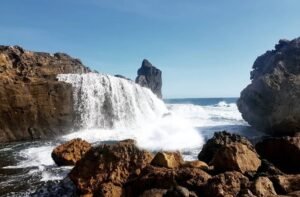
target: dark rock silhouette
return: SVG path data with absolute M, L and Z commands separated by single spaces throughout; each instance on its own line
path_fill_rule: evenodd
M 141 67 L 138 71 L 137 73 L 138 75 L 136 79 L 136 83 L 137 83 L 143 87 L 147 87 L 152 90 L 152 92 L 158 96 L 160 98 L 162 98 L 162 94 L 161 90 L 162 86 L 162 72 L 151 64 L 148 60 L 144 59 Z

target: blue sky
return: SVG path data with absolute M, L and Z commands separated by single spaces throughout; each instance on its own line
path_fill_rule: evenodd
M 280 38 L 292 39 L 300 36 L 300 0 L 253 0 L 249 1 L 233 0 L 101 0 L 3 0 L 0 7 L 1 18 L 0 23 L 0 44 L 9 45 L 18 45 L 34 51 L 65 52 L 82 60 L 85 65 L 104 73 L 121 74 L 134 79 L 143 59 L 146 58 L 163 71 L 163 93 L 165 98 L 202 97 L 224 97 L 239 96 L 240 91 L 250 82 L 249 73 L 256 57 L 273 48 Z

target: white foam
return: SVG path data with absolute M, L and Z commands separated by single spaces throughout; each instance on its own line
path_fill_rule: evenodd
M 167 112 L 167 110 L 162 100 L 158 99 L 148 88 L 144 88 L 131 81 L 124 79 L 103 74 L 93 73 L 86 74 L 61 74 L 57 76 L 60 81 L 64 81 L 72 84 L 74 97 L 74 108 L 77 114 L 76 124 L 82 128 L 86 129 L 97 128 L 129 128 L 146 123 L 153 120 Z
M 54 165 L 54 162 L 51 157 L 51 153 L 54 147 L 55 146 L 41 146 L 39 147 L 33 147 L 25 149 L 19 152 L 19 155 L 24 158 L 24 160 L 20 162 L 15 166 L 7 166 L 3 168 L 20 168 L 37 167 L 41 170 L 42 170 L 47 166 Z

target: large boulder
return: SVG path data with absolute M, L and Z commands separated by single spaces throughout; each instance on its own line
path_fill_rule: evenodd
M 300 37 L 291 41 L 285 40 L 280 40 L 278 44 L 275 46 L 275 50 L 268 51 L 264 54 L 258 57 L 254 63 L 251 78 L 252 82 L 241 93 L 240 98 L 238 101 L 238 107 L 244 119 L 251 125 L 260 130 L 273 135 L 291 135 L 295 132 L 299 131 L 300 127 L 300 107 L 299 103 L 300 97 Z
M 62 166 L 75 165 L 77 161 L 79 161 L 90 148 L 92 147 L 91 144 L 86 141 L 79 138 L 78 138 L 67 142 L 58 146 L 53 150 L 51 155 L 53 159 L 58 166 Z
M 300 173 L 300 137 L 282 137 L 278 138 L 268 138 L 256 144 L 256 149 L 259 154 L 264 158 L 271 162 L 281 170 L 284 172 L 291 173 Z
M 230 145 L 234 143 L 239 143 L 245 145 L 250 150 L 255 151 L 255 149 L 249 140 L 246 139 L 246 138 L 236 134 L 229 133 L 225 131 L 221 131 L 223 132 L 218 132 L 214 133 L 214 136 L 210 139 L 207 142 L 203 147 L 201 151 L 198 156 L 198 159 L 207 163 L 210 163 L 217 152 L 218 151 L 222 148 Z
M 73 106 L 72 85 L 57 80 L 55 75 L 66 73 L 83 73 L 91 71 L 78 60 L 62 53 L 57 53 L 53 54 L 27 51 L 17 46 L 12 47 L 6 46 L 0 46 L 0 142 L 5 142 L 21 140 L 28 140 L 53 137 L 68 132 L 73 126 L 74 113 Z
M 152 154 L 138 148 L 133 140 L 125 140 L 114 144 L 103 144 L 97 147 L 90 149 L 81 160 L 78 161 L 70 173 L 69 176 L 76 186 L 79 193 L 83 195 L 90 195 L 101 196 L 105 193 L 113 193 L 116 191 L 109 191 L 111 190 L 117 190 L 117 194 L 121 196 L 123 192 L 122 188 L 125 183 L 138 176 L 143 168 L 150 163 L 153 158 Z
M 158 96 L 160 98 L 162 98 L 162 94 L 161 90 L 162 86 L 162 72 L 151 64 L 148 60 L 144 59 L 142 63 L 142 64 L 141 68 L 139 68 L 137 73 L 138 75 L 136 79 L 136 83 L 142 86 L 142 87 L 146 87 L 152 90 L 152 92 Z
M 261 164 L 261 160 L 259 159 L 258 154 L 254 151 L 250 149 L 245 145 L 241 143 L 232 143 L 232 144 L 225 146 L 224 146 L 218 150 L 215 154 L 211 163 L 214 167 L 214 170 L 218 172 L 233 171 L 238 171 L 243 173 L 248 172 L 255 172 L 259 168 Z

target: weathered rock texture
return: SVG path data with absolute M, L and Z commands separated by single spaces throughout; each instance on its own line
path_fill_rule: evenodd
M 117 191 L 118 195 L 117 194 L 114 196 L 121 196 L 123 191 L 122 190 L 123 184 L 125 184 L 128 180 L 132 179 L 140 174 L 142 168 L 149 164 L 153 158 L 152 154 L 146 151 L 138 149 L 135 144 L 134 140 L 125 140 L 113 145 L 108 145 L 104 144 L 94 148 L 90 149 L 81 160 L 77 162 L 75 166 L 70 173 L 69 176 L 76 186 L 80 194 L 87 195 L 91 195 L 100 196 L 105 193 L 110 192 Z
M 299 131 L 300 127 L 300 107 L 299 103 L 300 97 L 300 37 L 291 41 L 285 40 L 280 40 L 278 44 L 275 46 L 275 50 L 269 51 L 256 59 L 253 66 L 253 70 L 251 73 L 251 84 L 246 87 L 241 93 L 240 98 L 238 101 L 238 107 L 244 119 L 251 125 L 262 131 L 266 132 L 273 135 L 291 135 L 295 132 Z
M 69 131 L 72 126 L 73 116 L 73 106 L 72 89 L 71 85 L 64 82 L 60 82 L 56 80 L 56 75 L 66 73 L 83 73 L 91 71 L 78 60 L 62 53 L 57 53 L 53 54 L 27 51 L 17 46 L 12 47 L 4 46 L 0 46 L 0 142 L 4 142 L 20 140 L 24 140 L 51 137 Z
M 237 143 L 245 145 L 250 150 L 255 152 L 255 149 L 249 140 L 246 139 L 246 138 L 236 134 L 229 133 L 225 131 L 221 131 L 223 132 L 216 132 L 213 137 L 214 138 L 209 139 L 202 149 L 198 156 L 198 159 L 207 163 L 210 163 L 217 152 L 222 148 L 229 146 L 233 144 L 237 144 Z
M 258 154 L 254 151 L 250 149 L 245 145 L 240 143 L 233 143 L 231 144 L 223 147 L 218 150 L 215 154 L 211 163 L 214 167 L 215 171 L 219 172 L 232 171 L 238 171 L 244 173 L 250 171 L 255 172 L 259 168 L 261 164 L 261 160 L 259 159 Z
M 233 197 L 238 196 L 238 195 L 242 189 L 247 188 L 248 181 L 249 181 L 247 177 L 246 177 L 242 174 L 238 172 L 233 171 L 231 172 L 226 172 L 215 176 L 208 180 L 208 181 L 205 187 L 205 192 L 204 196 L 207 197 Z
M 143 87 L 147 87 L 152 90 L 152 92 L 158 96 L 160 98 L 162 98 L 162 94 L 161 90 L 162 86 L 162 72 L 151 64 L 148 60 L 144 59 L 141 67 L 138 71 L 137 73 L 138 75 L 136 79 L 136 83 L 137 83 Z
M 75 165 L 77 161 L 79 161 L 90 148 L 92 147 L 91 144 L 86 141 L 79 138 L 78 138 L 67 142 L 58 146 L 53 150 L 51 155 L 56 164 L 59 166 Z

